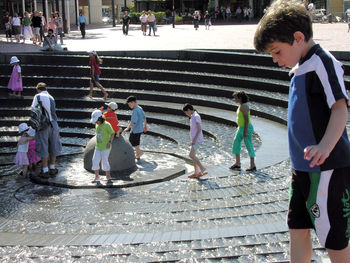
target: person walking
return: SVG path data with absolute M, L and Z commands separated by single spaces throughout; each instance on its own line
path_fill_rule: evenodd
M 12 41 L 12 18 L 10 17 L 8 12 L 7 11 L 3 19 L 5 27 L 5 33 L 7 41 L 8 43 L 10 38 L 11 43 Z
M 145 11 L 143 10 L 141 15 L 139 19 L 140 19 L 141 25 L 141 29 L 143 33 L 144 36 L 146 36 L 147 24 L 147 16 Z
M 143 155 L 143 151 L 140 148 L 140 140 L 142 133 L 147 132 L 147 123 L 146 116 L 142 108 L 137 103 L 136 97 L 134 96 L 129 96 L 126 101 L 130 109 L 131 108 L 132 109 L 132 113 L 131 120 L 127 128 L 123 130 L 123 134 L 130 130 L 130 135 L 129 140 L 132 146 L 134 147 L 135 151 L 135 155 L 136 159 L 141 159 L 139 158 Z
M 198 11 L 195 11 L 195 13 L 193 17 L 193 21 L 195 30 L 198 30 L 199 26 L 200 16 Z
M 40 103 L 44 109 L 46 115 L 50 121 L 50 125 L 49 125 L 41 130 L 37 130 L 35 136 L 35 148 L 37 155 L 42 161 L 42 170 L 39 176 L 43 178 L 55 177 L 59 170 L 55 167 L 56 161 L 56 156 L 61 154 L 62 147 L 60 139 L 58 123 L 57 124 L 56 106 L 54 98 L 48 93 L 46 84 L 42 82 L 39 82 L 36 87 L 37 94 L 34 96 L 33 101 L 31 107 L 34 108 Z
M 211 17 L 208 11 L 208 9 L 205 13 L 204 17 L 205 25 L 205 29 L 208 30 L 209 30 L 209 28 L 211 25 Z
M 39 12 L 39 16 L 41 19 L 40 35 L 40 40 L 43 41 L 45 34 L 48 29 L 47 22 L 45 18 L 45 16 L 43 16 L 43 12 L 41 11 Z
M 237 118 L 236 120 L 238 127 L 233 143 L 232 153 L 235 154 L 236 159 L 234 164 L 229 169 L 236 170 L 240 170 L 241 168 L 240 156 L 241 150 L 241 143 L 243 139 L 247 149 L 250 157 L 250 166 L 245 170 L 249 172 L 256 170 L 256 166 L 254 161 L 255 153 L 252 141 L 252 135 L 254 130 L 253 126 L 250 121 L 250 112 L 248 104 L 249 98 L 243 90 L 239 92 L 235 92 L 233 95 L 235 102 L 240 105 L 237 110 Z
M 16 56 L 12 56 L 10 61 L 10 65 L 13 65 L 13 69 L 12 72 L 8 85 L 8 89 L 9 89 L 13 92 L 9 94 L 12 96 L 21 97 L 21 93 L 23 90 L 22 81 L 21 68 L 19 64 L 20 61 L 19 60 Z
M 23 30 L 23 43 L 25 43 L 25 40 L 28 39 L 32 40 L 34 45 L 35 42 L 32 30 L 31 23 L 30 14 L 27 12 L 25 12 L 25 16 L 23 20 L 24 29 Z
M 202 126 L 201 118 L 197 111 L 194 109 L 192 105 L 188 103 L 184 105 L 183 109 L 182 109 L 186 116 L 190 118 L 190 150 L 189 157 L 192 159 L 194 167 L 194 173 L 188 176 L 188 178 L 199 178 L 207 174 L 208 173 L 206 169 L 201 163 L 196 154 L 200 146 L 204 139 L 203 137 Z
M 86 16 L 85 16 L 83 11 L 81 11 L 79 15 L 77 23 L 79 27 L 81 32 L 82 38 L 85 38 L 86 33 L 85 29 L 87 24 L 87 21 Z
M 60 36 L 60 44 L 63 45 L 63 20 L 61 16 L 60 18 L 59 12 L 56 12 L 55 14 L 54 23 L 55 21 L 56 31 L 56 43 L 57 41 L 58 36 Z
M 102 64 L 102 59 L 98 56 L 96 51 L 94 50 L 93 50 L 89 52 L 90 61 L 89 59 L 90 69 L 90 78 L 91 76 L 90 83 L 90 90 L 88 96 L 90 98 L 94 97 L 93 96 L 93 92 L 94 84 L 99 88 L 100 88 L 102 92 L 104 95 L 103 99 L 106 100 L 108 96 L 108 94 L 100 83 L 100 79 L 99 79 L 101 72 L 100 68 L 100 64 Z
M 40 46 L 42 42 L 41 40 L 40 33 L 40 32 L 42 25 L 42 20 L 40 16 L 39 15 L 38 11 L 34 11 L 34 15 L 31 20 L 32 26 L 33 26 L 33 30 L 34 44 L 39 43 Z
M 124 35 L 128 35 L 129 26 L 130 22 L 130 16 L 128 15 L 128 11 L 125 11 L 122 20 L 123 25 L 122 26 L 123 33 Z
M 155 31 L 156 19 L 154 15 L 151 10 L 148 11 L 147 22 L 149 26 L 149 35 L 148 33 L 149 37 L 151 35 L 151 31 L 153 28 L 153 33 L 155 37 Z
M 21 28 L 21 19 L 19 18 L 17 13 L 15 13 L 13 18 L 12 19 L 12 25 L 13 33 L 15 36 L 15 38 L 18 44 L 20 42 Z
M 48 25 L 48 30 L 51 29 L 52 29 L 54 34 L 56 33 L 56 26 L 55 19 L 55 15 L 56 14 L 52 13 L 49 20 Z M 56 40 L 57 42 L 57 39 Z

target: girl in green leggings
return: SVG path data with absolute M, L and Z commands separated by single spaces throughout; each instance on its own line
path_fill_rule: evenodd
M 255 171 L 256 169 L 254 160 L 255 154 L 253 145 L 252 140 L 252 135 L 254 130 L 253 126 L 250 122 L 250 112 L 248 104 L 249 99 L 245 92 L 242 91 L 233 93 L 234 101 L 240 105 L 237 110 L 237 120 L 238 128 L 233 142 L 233 146 L 232 153 L 236 155 L 236 160 L 234 164 L 229 168 L 235 170 L 241 170 L 240 156 L 241 148 L 241 143 L 243 139 L 247 149 L 250 157 L 250 167 L 247 168 L 246 171 Z

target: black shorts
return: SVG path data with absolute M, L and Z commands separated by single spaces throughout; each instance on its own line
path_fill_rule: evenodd
M 129 141 L 133 147 L 141 145 L 140 144 L 140 138 L 142 133 L 130 133 Z
M 305 229 L 314 228 L 321 244 L 326 248 L 330 249 L 339 250 L 347 248 L 350 235 L 350 167 L 326 171 L 310 173 L 297 171 L 293 170 L 290 192 L 290 198 L 288 216 L 288 227 L 291 229 Z

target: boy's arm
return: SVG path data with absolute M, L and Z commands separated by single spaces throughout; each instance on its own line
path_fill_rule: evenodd
M 334 103 L 331 109 L 331 115 L 327 127 L 326 131 L 322 139 L 318 145 L 307 146 L 304 150 L 304 159 L 308 160 L 312 160 L 309 167 L 314 167 L 315 165 L 319 165 L 323 164 L 328 157 L 330 153 L 333 149 L 341 136 L 344 130 L 346 123 L 348 119 L 348 111 L 345 99 L 341 99 Z
M 130 122 L 127 128 L 123 130 L 123 134 L 124 133 L 130 130 L 131 128 L 134 124 L 133 122 Z

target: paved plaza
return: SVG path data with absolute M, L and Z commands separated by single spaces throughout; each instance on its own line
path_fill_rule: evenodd
M 143 146 L 146 151 L 141 161 L 137 163 L 138 171 L 126 179 L 114 181 L 112 186 L 90 184 L 91 174 L 83 169 L 81 151 L 95 131 L 84 116 L 72 121 L 85 124 L 78 128 L 65 127 L 61 129 L 62 134 L 84 134 L 89 136 L 78 138 L 64 136 L 65 150 L 76 143 L 77 153 L 70 153 L 58 159 L 57 166 L 60 172 L 56 179 L 31 180 L 15 175 L 20 171 L 11 164 L 11 147 L 2 147 L 1 151 L 8 163 L 0 165 L 0 262 L 185 262 L 237 262 L 242 263 L 289 262 L 289 238 L 286 220 L 289 194 L 290 172 L 286 127 L 287 111 L 285 107 L 254 102 L 251 109 L 269 115 L 274 115 L 275 121 L 252 115 L 255 131 L 254 141 L 258 171 L 249 173 L 229 170 L 232 161 L 231 146 L 235 116 L 228 106 L 233 100 L 217 96 L 189 93 L 167 92 L 173 101 L 140 100 L 139 104 L 174 112 L 182 107 L 175 97 L 227 105 L 226 109 L 218 109 L 204 104 L 195 108 L 208 119 L 202 121 L 206 132 L 206 148 L 201 156 L 208 168 L 208 175 L 199 180 L 191 180 L 186 177 L 194 170 L 188 161 L 188 121 L 184 116 L 166 114 L 162 111 L 146 113 L 150 119 L 149 130 L 155 132 L 155 136 L 143 135 Z M 86 39 L 81 39 L 80 32 L 74 29 L 64 39 L 64 46 L 70 51 L 86 52 L 93 49 L 98 51 L 177 50 L 193 49 L 238 50 L 254 49 L 252 40 L 257 24 L 235 25 L 213 25 L 209 31 L 202 26 L 196 32 L 192 25 L 159 25 L 157 36 L 143 36 L 139 25 L 131 25 L 128 36 L 123 36 L 120 24 L 113 28 L 109 25 L 88 25 Z M 350 37 L 345 23 L 314 24 L 314 39 L 324 47 L 332 51 L 349 51 Z M 91 111 L 92 107 L 80 107 L 79 103 L 102 104 L 102 99 L 90 100 L 84 97 L 88 90 L 87 86 L 60 86 L 51 88 L 57 93 L 56 102 L 77 103 L 77 109 L 59 108 L 58 115 L 69 111 L 82 113 Z M 0 53 L 40 52 L 40 47 L 30 44 L 7 43 L 4 35 L 0 35 Z M 248 91 L 257 97 L 264 96 L 285 105 L 288 99 L 288 94 L 270 91 L 261 92 L 253 89 Z M 313 262 L 325 263 L 330 261 L 313 233 Z M 16 104 L 13 116 L 2 114 L 1 122 L 24 120 L 16 113 L 25 111 Z M 75 75 L 71 78 L 46 74 L 46 78 L 77 80 L 87 83 L 88 78 Z M 36 67 L 43 68 L 63 67 L 63 65 L 26 63 L 27 69 Z M 17 126 L 0 127 L 0 134 L 14 134 Z M 179 129 L 161 124 L 155 120 L 182 124 L 187 129 Z M 192 83 L 193 89 L 204 90 L 210 88 L 204 83 Z M 247 167 L 250 158 L 245 150 L 242 154 L 242 166 Z M 266 70 L 288 75 L 286 70 L 260 66 Z M 2 112 L 10 105 L 5 94 L 0 99 L 6 106 L 0 106 Z M 88 65 L 69 65 L 73 71 L 83 68 L 88 72 Z M 271 84 L 287 87 L 289 82 L 271 80 Z M 160 68 L 148 70 L 155 72 L 180 73 Z M 109 91 L 124 92 L 123 88 L 117 87 L 106 87 Z M 125 98 L 114 96 L 114 100 L 120 105 L 124 103 Z M 118 114 L 129 117 L 130 111 L 119 109 Z M 167 59 L 156 58 L 152 60 L 166 65 Z M 158 96 L 164 93 L 150 90 L 148 95 Z M 232 87 L 217 86 L 217 90 L 221 92 Z M 125 127 L 129 123 L 124 119 L 120 119 L 120 125 Z M 76 97 L 70 98 L 65 92 L 76 92 Z M 135 90 L 125 92 L 147 93 L 147 90 Z M 211 64 L 216 67 L 225 65 L 216 61 Z M 70 118 L 59 116 L 63 124 Z M 26 95 L 23 101 L 28 102 L 32 97 Z M 5 140 L 11 141 L 15 136 L 6 136 Z M 38 78 L 43 76 L 32 75 L 26 78 Z M 244 77 L 252 82 L 255 76 Z M 153 79 L 132 80 L 148 82 Z M 24 88 L 28 95 L 31 86 Z M 140 67 L 132 70 L 148 71 Z M 219 124 L 214 119 L 226 120 Z M 124 58 L 133 62 L 134 57 Z M 231 78 L 223 73 L 222 78 Z M 248 65 L 238 65 L 244 69 Z M 209 78 L 219 74 L 214 72 Z M 115 79 L 125 77 L 117 75 Z
M 238 24 L 234 25 L 214 25 L 209 30 L 205 30 L 204 26 L 200 26 L 199 30 L 195 31 L 192 25 L 176 25 L 174 29 L 171 25 L 159 25 L 156 37 L 152 36 L 143 36 L 140 30 L 140 25 L 130 25 L 129 36 L 123 36 L 121 25 L 117 25 L 114 29 L 111 25 L 88 25 L 86 39 L 81 39 L 80 31 L 73 27 L 71 32 L 65 37 L 64 42 L 65 46 L 70 51 L 84 51 L 95 50 L 99 51 L 126 50 L 172 50 L 195 49 L 254 49 L 253 42 L 254 33 L 256 29 L 256 24 Z M 347 33 L 347 23 L 322 24 L 316 22 L 313 26 L 314 30 L 314 40 L 330 51 L 349 51 L 350 43 L 350 33 Z M 31 44 L 23 45 L 22 44 L 10 45 L 0 42 L 0 46 L 1 52 L 29 52 L 38 51 L 40 48 Z M 5 41 L 4 35 L 1 35 L 1 41 Z

